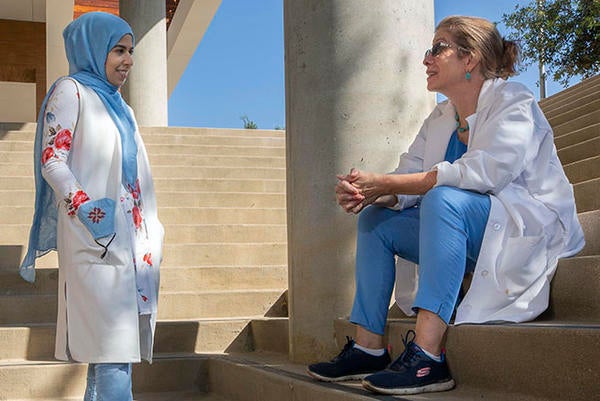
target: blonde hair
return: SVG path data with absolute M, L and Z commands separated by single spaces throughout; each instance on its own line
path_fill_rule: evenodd
M 504 79 L 517 74 L 517 66 L 519 62 L 520 52 L 519 46 L 516 42 L 504 39 L 497 30 L 495 24 L 483 18 L 464 16 L 450 16 L 443 19 L 436 28 L 436 31 L 442 29 L 448 31 L 457 45 L 461 47 L 460 53 L 466 54 L 471 53 L 477 56 L 480 60 L 480 70 L 482 74 L 486 79 L 499 77 Z

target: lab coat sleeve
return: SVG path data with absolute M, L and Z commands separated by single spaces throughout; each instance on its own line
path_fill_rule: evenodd
M 437 171 L 437 181 L 436 186 L 445 185 L 485 193 L 496 194 L 521 174 L 525 167 L 527 152 L 533 142 L 534 130 L 534 125 L 533 105 L 535 101 L 533 94 L 517 83 L 512 86 L 498 89 L 499 91 L 490 107 L 477 113 L 471 133 L 470 143 L 467 152 L 452 164 L 444 161 L 433 166 Z
M 43 132 L 41 170 L 42 175 L 54 191 L 57 199 L 65 203 L 67 215 L 77 216 L 95 239 L 103 238 L 114 234 L 114 219 L 115 205 L 113 200 L 104 198 L 96 200 L 91 200 L 70 169 L 68 163 L 80 106 L 78 89 L 74 81 L 70 79 L 62 79 L 55 87 L 46 104 Z
M 423 164 L 426 141 L 426 129 L 427 119 L 426 121 L 410 146 L 407 152 L 401 154 L 398 166 L 391 174 L 405 174 L 423 172 Z M 389 208 L 395 210 L 402 210 L 414 206 L 419 198 L 419 195 L 410 195 L 396 194 L 398 200 L 397 204 Z

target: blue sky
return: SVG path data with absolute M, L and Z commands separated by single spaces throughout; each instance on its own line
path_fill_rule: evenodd
M 271 129 L 285 126 L 284 52 L 283 33 L 283 0 L 223 0 L 221 5 L 182 77 L 169 100 L 169 126 L 243 128 L 241 117 L 245 115 L 263 129 Z M 517 4 L 527 4 L 526 0 L 461 1 L 445 0 L 435 0 L 435 23 L 448 15 L 458 14 L 481 16 L 498 23 L 501 34 L 508 33 L 501 22 L 502 14 L 511 12 Z M 536 84 L 538 77 L 538 65 L 533 65 L 513 79 L 524 83 L 539 97 L 539 90 Z M 547 96 L 559 91 L 563 88 L 556 83 L 548 81 L 547 86 Z

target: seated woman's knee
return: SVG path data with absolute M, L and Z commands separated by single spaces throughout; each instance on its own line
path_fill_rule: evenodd
M 461 191 L 458 188 L 449 186 L 438 186 L 429 190 L 424 196 L 421 202 L 421 209 L 431 209 L 435 210 L 451 204 L 453 203 L 453 198 L 457 191 Z
M 361 231 L 369 231 L 373 229 L 382 222 L 386 220 L 387 216 L 387 209 L 382 207 L 374 206 L 369 206 L 364 209 L 359 215 L 358 220 L 358 229 Z

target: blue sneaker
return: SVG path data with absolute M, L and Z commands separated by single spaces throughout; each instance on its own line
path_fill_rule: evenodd
M 339 355 L 334 358 L 329 362 L 323 362 L 309 365 L 307 372 L 311 377 L 321 381 L 331 382 L 347 380 L 360 380 L 373 373 L 384 369 L 392 361 L 387 350 L 385 350 L 383 355 L 379 356 L 374 356 L 353 347 L 355 342 L 349 337 L 347 337 L 347 343 Z
M 363 387 L 372 391 L 379 393 L 393 395 L 403 395 L 442 391 L 450 390 L 456 385 L 450 374 L 445 357 L 445 353 L 442 353 L 442 362 L 435 361 L 426 355 L 418 345 L 413 342 L 415 334 L 411 329 L 403 340 L 405 347 L 405 351 L 385 370 L 366 377 L 362 382 Z M 412 339 L 408 342 L 408 335 L 412 333 Z

